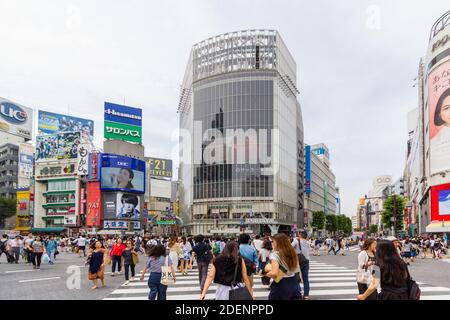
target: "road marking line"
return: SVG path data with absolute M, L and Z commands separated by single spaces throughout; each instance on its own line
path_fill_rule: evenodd
M 28 269 L 26 270 L 17 270 L 9 271 L 5 271 L 5 274 L 12 273 L 30 272 L 32 272 L 41 271 L 37 269 Z
M 450 288 L 442 287 L 422 287 L 419 289 L 423 292 L 450 292 Z
M 62 278 L 60 277 L 51 277 L 49 278 L 41 278 L 35 279 L 21 280 L 17 281 L 20 283 L 31 282 L 38 281 L 53 280 Z
M 450 300 L 450 295 L 428 295 L 426 296 L 421 296 L 420 300 Z

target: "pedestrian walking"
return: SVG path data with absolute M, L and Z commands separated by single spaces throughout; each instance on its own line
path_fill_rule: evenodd
M 196 244 L 192 250 L 192 254 L 190 262 L 190 268 L 192 268 L 193 260 L 196 259 L 197 263 L 199 278 L 200 290 L 202 291 L 204 287 L 206 280 L 208 272 L 208 267 L 212 257 L 212 249 L 209 245 L 204 242 L 204 238 L 201 234 L 196 237 Z
M 131 280 L 132 282 L 135 276 L 135 265 L 136 265 L 139 258 L 138 253 L 133 246 L 133 242 L 131 240 L 127 240 L 126 243 L 126 247 L 122 252 L 122 256 L 124 265 L 125 277 L 125 281 L 126 279 L 125 285 L 128 285 L 130 283 L 130 279 L 129 274 L 131 269 Z
M 116 275 L 116 265 L 117 267 L 118 272 L 119 276 L 121 274 L 122 262 L 122 255 L 123 251 L 126 247 L 125 246 L 122 242 L 122 238 L 117 238 L 115 244 L 113 244 L 111 249 L 110 254 L 112 265 L 112 271 L 111 275 L 112 277 Z
M 261 267 L 260 272 L 258 273 L 262 274 L 266 266 L 270 261 L 270 256 L 272 249 L 272 244 L 270 240 L 266 239 L 265 241 L 264 239 L 263 245 L 258 256 L 258 260 Z M 261 280 L 263 285 L 268 286 L 270 285 L 270 278 L 266 276 L 262 276 Z
M 107 286 L 104 281 L 104 272 L 106 261 L 107 254 L 106 250 L 104 246 L 101 241 L 97 241 L 91 245 L 87 263 L 89 266 L 88 276 L 89 280 L 93 281 L 93 286 L 90 290 L 94 290 L 98 288 L 97 282 L 99 278 L 100 279 L 103 287 Z
M 206 299 L 205 298 L 209 288 L 212 283 L 216 284 L 215 300 L 229 300 L 229 291 L 236 287 L 241 287 L 246 286 L 252 296 L 253 293 L 247 273 L 245 263 L 239 255 L 239 247 L 238 243 L 234 241 L 230 241 L 225 246 L 224 251 L 214 259 L 202 291 L 200 295 L 200 300 Z
M 23 241 L 21 239 L 20 235 L 17 235 L 15 238 L 9 241 L 10 252 L 9 253 L 13 259 L 12 262 L 15 262 L 13 263 L 18 264 L 19 259 L 20 255 L 20 251 L 22 246 Z
M 335 240 L 332 238 L 327 239 L 329 240 L 328 242 L 329 248 L 327 254 L 331 254 L 330 253 L 332 250 L 335 256 L 336 255 L 335 244 Z
M 169 255 L 171 258 L 174 270 L 177 270 L 178 265 L 181 254 L 182 256 L 182 251 L 179 245 L 178 245 L 176 237 L 171 237 L 168 243 Z
M 46 251 L 49 257 L 49 264 L 54 264 L 55 260 L 55 254 L 57 250 L 57 244 L 56 240 L 54 240 L 53 236 L 50 235 L 48 238 L 44 243 L 45 243 Z
M 303 292 L 304 290 L 303 299 L 308 301 L 309 297 L 310 286 L 309 281 L 309 268 L 310 252 L 310 248 L 309 243 L 307 240 L 307 234 L 305 231 L 301 231 L 298 238 L 300 251 L 298 254 L 300 269 L 303 286 Z
M 408 280 L 410 279 L 408 268 L 406 264 L 398 254 L 396 247 L 391 241 L 382 240 L 377 243 L 375 255 L 376 260 L 376 264 L 373 268 L 373 275 L 371 283 L 368 288 L 364 293 L 357 296 L 357 300 L 365 300 L 374 293 L 376 294 L 378 286 L 380 286 L 381 290 L 377 295 L 377 300 L 409 300 Z
M 180 267 L 180 271 L 183 275 L 187 275 L 188 273 L 189 263 L 191 259 L 192 246 L 190 242 L 183 236 L 181 239 L 180 246 L 182 250 L 182 254 L 180 258 L 181 263 Z
M 32 263 L 32 251 L 30 251 L 31 243 L 34 239 L 33 234 L 31 233 L 29 233 L 23 242 L 23 250 L 25 251 L 26 259 L 27 263 L 30 264 Z
M 298 258 L 288 238 L 285 234 L 278 234 L 272 237 L 272 241 L 273 251 L 270 257 L 270 264 L 268 264 L 262 274 L 273 279 L 270 289 L 269 300 L 301 300 L 301 289 L 297 277 L 294 275 L 300 271 Z
M 29 250 L 31 250 L 32 254 L 32 259 L 33 269 L 40 269 L 41 262 L 43 254 L 47 253 L 46 252 L 45 246 L 43 242 L 41 240 L 41 236 L 38 235 L 30 244 Z
M 377 243 L 375 239 L 369 238 L 364 241 L 362 249 L 358 256 L 357 281 L 357 283 L 359 294 L 364 294 L 367 290 L 372 280 L 372 275 L 375 263 L 375 254 Z M 371 295 L 367 296 L 366 300 L 377 300 L 377 293 L 373 292 Z
M 88 242 L 86 238 L 82 235 L 80 235 L 75 241 L 75 243 L 78 249 L 78 253 L 81 258 L 81 253 L 83 253 L 83 256 L 86 257 L 86 245 Z
M 247 274 L 249 277 L 252 288 L 254 283 L 253 278 L 255 273 L 256 273 L 258 261 L 258 256 L 255 248 L 249 244 L 250 240 L 250 235 L 243 233 L 239 235 L 239 241 L 238 239 L 240 254 L 246 264 Z
M 148 280 L 148 286 L 150 289 L 149 296 L 149 300 L 166 300 L 167 286 L 161 283 L 162 275 L 162 268 L 165 264 L 166 256 L 165 258 L 166 251 L 165 247 L 161 243 L 152 247 L 149 251 L 149 258 L 145 268 L 142 271 L 140 279 L 142 282 L 148 269 L 150 273 Z M 175 271 L 172 266 L 172 262 L 169 255 L 167 258 L 167 263 L 170 268 L 171 272 L 173 276 L 174 283 L 176 282 Z

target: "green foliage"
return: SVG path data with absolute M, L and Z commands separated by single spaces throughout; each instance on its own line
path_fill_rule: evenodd
M 312 224 L 311 222 L 312 227 L 318 230 L 323 230 L 325 226 L 325 213 L 321 211 L 317 211 L 312 213 Z
M 16 201 L 17 200 L 4 197 L 0 197 L 0 219 L 3 219 L 8 218 L 15 215 L 16 213 Z
M 403 197 L 397 195 L 393 195 L 388 197 L 384 204 L 384 211 L 382 215 L 382 223 L 388 228 L 392 228 L 393 224 L 391 220 L 392 217 L 395 217 L 395 232 L 403 229 L 404 217 L 404 213 L 405 209 L 406 201 Z
M 372 234 L 377 234 L 378 232 L 378 225 L 373 224 L 369 226 L 369 233 Z
M 338 222 L 337 221 L 337 216 L 333 214 L 327 214 L 326 217 L 325 229 L 330 232 L 333 233 L 337 231 Z

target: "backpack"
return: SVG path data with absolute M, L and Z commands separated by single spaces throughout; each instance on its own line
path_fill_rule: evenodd
M 0 252 L 2 252 L 6 251 L 6 241 L 0 240 Z
M 250 276 L 255 273 L 256 273 L 256 264 L 252 261 L 249 260 L 244 257 L 242 257 L 244 261 L 247 271 L 247 275 Z
M 220 244 L 221 243 L 217 242 L 214 245 L 213 250 L 213 254 L 216 255 L 220 254 Z

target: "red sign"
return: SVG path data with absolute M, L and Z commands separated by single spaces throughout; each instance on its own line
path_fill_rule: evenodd
M 91 158 L 91 169 L 90 167 L 91 173 L 89 179 L 93 181 L 97 181 L 98 179 L 98 153 L 92 153 Z
M 89 227 L 101 227 L 101 199 L 100 182 L 96 181 L 97 182 L 87 182 L 87 199 L 86 226 Z
M 448 205 L 447 204 L 449 200 L 447 200 L 450 193 L 450 183 L 442 185 L 431 187 L 431 221 L 450 221 L 450 214 L 447 210 Z

